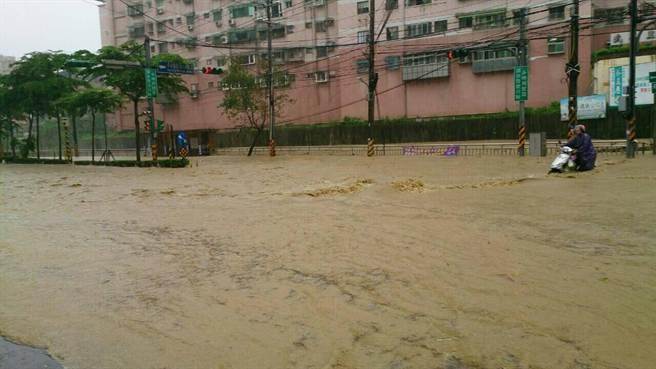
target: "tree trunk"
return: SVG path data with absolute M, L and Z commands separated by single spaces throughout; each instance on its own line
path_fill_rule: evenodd
M 40 117 L 38 113 L 37 112 L 36 119 L 36 151 L 37 159 L 40 159 L 40 144 L 39 125 Z
M 251 156 L 254 148 L 260 135 L 262 131 L 262 128 L 257 128 L 256 130 L 256 134 L 249 149 L 247 156 Z
M 34 118 L 32 114 L 29 114 L 28 118 L 29 122 L 28 131 L 28 139 L 29 141 L 32 137 L 33 121 Z
M 72 114 L 71 120 L 72 124 L 72 128 L 74 147 L 74 156 L 78 156 L 79 154 L 78 139 L 77 132 L 76 117 L 77 119 L 76 114 Z
M 108 146 L 107 127 L 106 116 L 105 114 L 104 125 L 104 149 L 105 161 L 109 161 L 108 150 Z
M 58 152 L 59 160 L 62 160 L 62 145 L 61 126 L 61 116 L 58 112 L 57 114 L 57 119 L 58 139 Z
M 10 132 L 10 144 L 12 155 L 12 157 L 16 157 L 16 152 L 15 147 L 16 149 L 15 134 L 14 130 L 15 128 L 13 123 L 10 119 L 9 124 L 10 122 L 10 128 L 9 126 Z
M 134 116 L 135 132 L 136 154 L 136 161 L 140 163 L 140 133 L 139 126 L 138 105 L 138 99 L 134 100 L 133 101 L 133 110 Z
M 92 109 L 91 113 L 92 117 L 91 136 L 91 143 L 92 149 L 91 147 L 92 155 L 92 162 L 95 162 L 95 113 Z

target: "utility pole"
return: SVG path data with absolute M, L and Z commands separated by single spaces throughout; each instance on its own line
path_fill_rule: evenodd
M 568 139 L 571 138 L 573 127 L 577 125 L 578 95 L 578 77 L 580 72 L 579 57 L 579 0 L 575 0 L 573 1 L 570 25 L 570 57 L 569 61 L 566 65 L 566 73 L 568 77 L 569 86 L 568 87 L 568 93 L 569 97 L 568 102 L 568 121 L 569 125 L 568 134 Z
M 375 65 L 374 61 L 375 51 L 375 37 L 374 39 L 375 31 L 375 0 L 369 0 L 369 20 L 368 49 L 368 66 L 369 70 L 368 77 L 368 119 L 369 135 L 367 151 L 367 156 L 373 156 L 375 152 L 373 133 L 375 93 L 378 77 L 377 73 L 375 73 Z
M 629 79 L 626 120 L 626 158 L 635 158 L 636 144 L 635 140 L 636 136 L 636 116 L 635 101 L 636 57 L 638 43 L 636 39 L 636 35 L 638 19 L 638 13 L 637 0 L 631 0 L 629 12 L 631 19 L 630 34 L 629 57 Z
M 519 67 L 528 67 L 528 49 L 526 33 L 527 33 L 527 9 L 523 7 L 520 11 L 520 23 L 519 56 Z M 525 100 L 520 98 L 519 105 L 519 135 L 518 156 L 525 156 L 526 127 L 525 104 Z
M 151 154 L 154 161 L 157 157 L 157 147 L 155 133 L 155 129 L 156 125 L 155 121 L 154 104 L 153 99 L 150 95 L 147 98 L 150 123 L 150 129 L 149 142 L 151 149 Z M 151 68 L 151 59 L 150 38 L 146 34 L 144 43 L 145 51 L 145 68 Z
M 272 8 L 273 4 L 272 0 L 267 0 L 266 4 L 267 14 L 267 31 L 268 73 L 268 81 L 269 113 L 269 148 L 270 156 L 276 156 L 275 147 L 275 142 L 273 139 L 273 132 L 275 121 L 275 99 L 274 92 L 273 69 L 272 35 Z

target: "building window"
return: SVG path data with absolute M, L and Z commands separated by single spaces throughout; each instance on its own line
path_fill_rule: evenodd
M 442 20 L 438 21 L 435 21 L 434 24 L 434 32 L 437 33 L 445 33 L 447 30 L 447 20 Z
M 465 17 L 460 17 L 458 18 L 459 24 L 459 28 L 461 29 L 472 28 L 473 26 L 473 17 L 471 16 L 463 16 Z
M 231 18 L 238 18 L 251 16 L 254 14 L 254 10 L 252 6 L 250 5 L 244 5 L 240 6 L 237 6 L 230 8 Z
M 521 24 L 521 19 L 522 9 L 516 9 L 512 11 L 512 17 L 513 25 L 515 25 L 517 26 Z
M 235 58 L 238 63 L 242 65 L 254 65 L 256 62 L 256 54 L 251 54 L 247 55 L 240 55 Z
M 149 34 L 153 34 L 154 30 L 154 26 L 153 23 L 148 23 L 146 24 L 147 30 L 147 31 Z
M 397 9 L 398 7 L 398 0 L 386 0 L 385 4 L 385 8 L 386 10 L 390 10 Z
M 387 40 L 395 40 L 399 38 L 399 27 L 397 26 L 393 26 L 395 27 L 387 27 L 386 32 Z
M 490 60 L 512 58 L 516 58 L 517 54 L 517 48 L 505 48 L 507 49 L 487 50 L 481 50 L 474 52 L 474 60 L 478 61 L 485 60 Z
M 145 28 L 143 24 L 139 24 L 141 25 L 134 25 L 128 28 L 128 34 L 130 38 L 136 38 L 143 37 L 145 34 Z
M 292 0 L 285 0 L 285 8 L 289 8 L 293 6 Z
M 549 8 L 549 20 L 553 21 L 556 20 L 561 20 L 565 18 L 565 5 L 560 5 L 562 6 L 558 6 Z
M 430 22 L 421 23 L 406 25 L 405 32 L 405 38 L 411 38 L 418 37 L 432 33 L 431 27 L 432 23 Z
M 168 44 L 167 42 L 163 42 L 158 44 L 160 54 L 164 53 L 168 53 Z
M 327 57 L 328 52 L 327 51 L 327 47 L 325 46 L 318 46 L 320 47 L 316 47 L 316 54 L 317 58 Z
M 367 59 L 356 60 L 356 65 L 357 73 L 360 74 L 367 73 L 369 69 L 369 63 Z
M 625 7 L 618 7 L 616 8 L 604 8 L 606 9 L 599 8 L 594 10 L 594 17 L 607 23 L 612 24 L 623 23 L 627 10 Z
M 193 25 L 195 22 L 195 12 L 194 14 L 193 12 L 186 15 L 185 16 L 186 20 L 186 24 L 189 25 Z
M 401 59 L 400 56 L 386 56 L 385 59 L 385 64 L 387 69 L 392 70 L 396 70 L 400 68 Z
M 143 15 L 143 4 L 134 4 L 132 5 L 127 5 L 127 15 L 133 17 L 137 17 Z
M 166 33 L 166 30 L 165 23 L 158 22 L 157 25 L 157 33 L 160 34 Z
M 369 11 L 369 1 L 361 1 L 357 2 L 357 14 L 367 14 Z
M 205 12 L 203 15 L 204 19 L 208 19 L 210 18 L 210 14 L 209 12 Z
M 357 43 L 367 43 L 369 38 L 369 32 L 367 31 L 360 31 L 358 32 L 357 33 Z
M 177 17 L 176 19 L 176 23 L 177 25 L 181 25 L 182 23 L 182 17 Z
M 282 3 L 278 2 L 274 3 L 273 2 L 271 9 L 271 17 L 274 18 L 281 17 L 283 16 L 282 7 Z
M 435 53 L 422 53 L 420 54 L 410 55 L 403 57 L 403 81 L 444 77 L 449 77 L 449 61 L 446 56 L 438 55 Z
M 547 42 L 548 54 L 563 54 L 565 51 L 565 42 L 563 38 L 550 38 Z
M 329 78 L 329 73 L 326 71 L 318 71 L 314 73 L 314 78 L 316 83 L 323 83 L 328 82 Z
M 209 89 L 214 88 L 214 83 L 213 81 L 209 81 L 208 83 L 208 87 Z
M 222 9 L 217 9 L 212 11 L 212 18 L 214 22 L 220 22 L 222 19 Z
M 413 6 L 420 5 L 431 4 L 432 2 L 432 0 L 406 0 L 405 5 L 408 6 Z
M 504 12 L 484 14 L 475 16 L 474 19 L 474 30 L 480 30 L 494 28 L 504 27 L 506 24 L 506 15 L 505 10 Z

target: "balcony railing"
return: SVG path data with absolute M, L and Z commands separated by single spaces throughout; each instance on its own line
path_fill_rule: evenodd
M 515 57 L 509 57 L 505 58 L 489 59 L 478 60 L 474 60 L 472 64 L 472 73 L 486 73 L 504 71 L 509 71 L 514 70 L 514 67 L 518 65 L 517 58 Z
M 410 80 L 427 79 L 446 77 L 450 76 L 449 75 L 449 65 L 448 61 L 446 62 L 439 62 L 427 64 L 411 65 L 403 65 L 402 71 L 403 75 L 403 80 L 406 81 Z

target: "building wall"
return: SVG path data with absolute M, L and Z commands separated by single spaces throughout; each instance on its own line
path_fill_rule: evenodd
M 4 74 L 8 74 L 11 70 L 11 65 L 16 62 L 16 58 L 11 56 L 6 56 L 0 55 L 0 75 Z
M 397 8 L 387 12 L 384 1 L 376 1 L 377 29 L 385 22 L 377 47 L 376 70 L 379 74 L 376 117 L 417 117 L 485 113 L 516 110 L 519 106 L 514 100 L 513 69 L 475 74 L 474 69 L 485 63 L 452 61 L 440 71 L 449 71 L 447 76 L 403 81 L 404 65 L 397 69 L 387 69 L 385 58 L 391 56 L 405 57 L 427 51 L 442 59 L 449 49 L 466 48 L 472 52 L 485 51 L 487 41 L 492 49 L 500 49 L 502 40 L 512 46 L 518 41 L 517 28 L 512 22 L 513 11 L 529 6 L 529 33 L 530 83 L 528 107 L 545 106 L 567 95 L 565 68 L 567 57 L 569 10 L 552 20 L 548 8 L 570 2 L 557 0 L 540 2 L 545 5 L 535 7 L 530 0 L 433 0 L 431 4 L 405 6 L 404 1 L 399 0 Z M 273 39 L 274 50 L 302 49 L 298 61 L 287 61 L 279 67 L 295 75 L 295 81 L 285 91 L 294 102 L 283 111 L 279 123 L 310 123 L 340 120 L 346 117 L 366 118 L 367 73 L 357 73 L 357 61 L 365 58 L 366 44 L 358 44 L 358 32 L 368 31 L 369 14 L 358 14 L 358 0 L 328 0 L 324 6 L 312 6 L 302 0 L 292 0 L 290 8 L 282 1 L 282 17 L 273 20 L 285 26 L 285 37 Z M 257 15 L 230 19 L 229 7 L 246 2 L 219 0 L 162 0 L 143 1 L 143 11 L 147 16 L 132 12 L 119 0 L 108 0 L 100 8 L 103 45 L 118 45 L 130 39 L 142 42 L 142 34 L 130 35 L 129 28 L 143 23 L 144 34 L 151 36 L 153 52 L 165 51 L 178 54 L 196 63 L 197 67 L 222 66 L 227 58 L 246 54 L 260 54 L 266 51 L 266 39 L 242 43 L 225 42 L 222 36 L 236 30 L 255 26 Z M 183 77 L 187 84 L 198 91 L 197 97 L 181 96 L 177 104 L 156 106 L 156 114 L 177 129 L 230 129 L 240 124 L 228 119 L 218 108 L 223 93 L 218 86 L 221 76 L 197 74 Z M 586 95 L 593 92 L 591 57 L 592 51 L 605 46 L 606 37 L 598 35 L 608 24 L 596 22 L 594 27 L 582 27 L 580 43 L 580 61 L 582 70 L 579 80 L 579 94 Z M 460 27 L 461 18 L 495 11 L 502 11 L 508 19 L 505 27 Z M 434 29 L 439 21 L 446 21 L 446 30 L 417 38 L 405 38 L 406 26 L 429 21 Z M 626 1 L 581 1 L 581 15 L 584 25 L 598 7 L 625 6 Z M 132 107 L 112 118 L 121 129 L 133 129 Z M 565 43 L 565 52 L 552 54 L 547 52 L 548 38 L 561 37 Z M 387 41 L 386 28 L 399 27 L 400 39 Z M 215 47 L 187 47 L 182 40 L 195 36 L 197 42 Z M 319 71 L 328 72 L 329 82 L 316 84 L 313 74 Z M 222 9 L 221 19 L 216 22 L 212 11 Z M 318 56 L 322 46 L 328 46 L 326 57 Z M 625 30 L 626 25 L 614 24 L 612 29 Z M 325 32 L 316 27 L 326 23 Z M 257 65 L 247 67 L 256 72 Z M 155 20 L 166 25 L 158 27 Z

